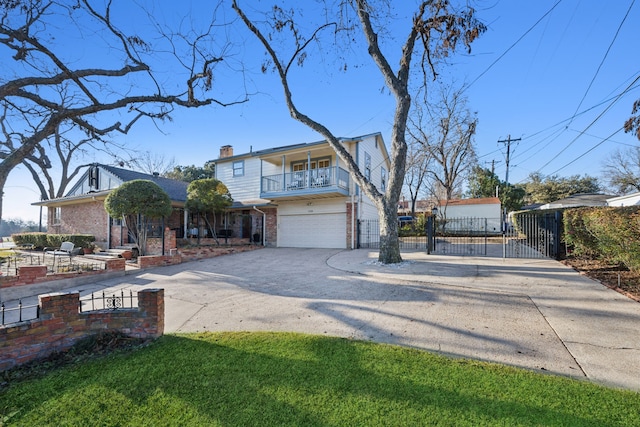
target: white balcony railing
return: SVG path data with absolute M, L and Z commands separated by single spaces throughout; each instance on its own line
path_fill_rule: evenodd
M 262 194 L 267 195 L 271 193 L 303 192 L 324 191 L 334 189 L 340 189 L 348 192 L 349 186 L 349 175 L 347 171 L 338 167 L 330 167 L 328 168 L 313 169 L 310 171 L 299 171 L 283 174 L 264 176 L 262 178 Z

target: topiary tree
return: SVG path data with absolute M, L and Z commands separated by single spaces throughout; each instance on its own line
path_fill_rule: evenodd
M 152 220 L 169 216 L 172 210 L 170 198 L 166 192 L 154 182 L 147 180 L 134 180 L 124 183 L 112 191 L 105 200 L 104 205 L 107 212 L 114 218 L 121 218 L 138 247 L 140 255 L 145 255 L 146 251 L 148 231 Z
M 187 200 L 185 206 L 188 210 L 197 213 L 203 217 L 215 240 L 219 244 L 215 230 L 215 214 L 222 212 L 232 204 L 233 200 L 225 184 L 214 178 L 209 178 L 192 181 L 187 188 Z M 208 213 L 213 213 L 213 225 L 209 222 Z

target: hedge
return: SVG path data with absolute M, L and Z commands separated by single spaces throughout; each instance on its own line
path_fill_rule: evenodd
M 631 270 L 640 271 L 640 207 L 606 207 L 569 209 L 564 212 L 565 242 L 572 247 L 576 254 L 596 257 L 614 263 L 621 263 Z
M 32 245 L 37 248 L 41 249 L 47 247 L 53 247 L 57 248 L 61 246 L 62 242 L 68 241 L 73 242 L 76 247 L 87 248 L 91 246 L 95 240 L 94 235 L 84 234 L 50 234 L 38 232 L 33 232 L 29 233 L 22 233 L 12 234 L 12 239 L 16 246 L 23 246 Z

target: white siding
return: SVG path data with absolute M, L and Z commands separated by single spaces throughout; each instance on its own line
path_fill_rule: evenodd
M 633 206 L 640 205 L 640 193 L 634 193 L 628 195 L 607 199 L 607 205 L 610 206 L 620 207 L 627 206 Z
M 261 161 L 257 158 L 249 158 L 240 159 L 233 159 L 223 162 L 218 162 L 216 166 L 216 177 L 226 185 L 233 199 L 238 201 L 247 200 L 254 200 L 259 198 L 260 194 L 260 182 L 261 178 L 260 165 Z M 233 161 L 244 160 L 244 176 L 233 177 Z
M 446 217 L 449 218 L 470 217 L 479 218 L 501 218 L 500 204 L 469 204 L 467 205 L 451 205 L 446 207 Z
M 381 170 L 383 167 L 386 171 L 386 184 L 388 185 L 390 170 L 389 162 L 385 155 L 382 138 L 378 140 L 375 134 L 364 139 L 358 143 L 358 154 L 357 156 L 359 168 L 364 172 L 365 160 L 365 152 L 371 156 L 371 181 L 381 192 Z M 359 219 L 374 220 L 379 218 L 378 210 L 369 197 L 360 190 L 359 201 Z

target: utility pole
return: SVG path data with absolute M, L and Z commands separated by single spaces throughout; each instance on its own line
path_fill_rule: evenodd
M 510 154 L 510 148 L 512 142 L 516 142 L 521 140 L 521 138 L 513 139 L 511 138 L 510 133 L 506 140 L 498 140 L 498 143 L 506 144 L 507 149 L 506 156 L 506 171 L 505 184 L 507 191 L 509 186 L 509 176 Z M 503 239 L 506 239 L 507 225 L 507 215 L 506 208 L 503 207 L 503 220 L 502 218 L 503 225 L 502 227 Z M 506 245 L 503 245 L 503 257 L 506 257 Z
M 514 142 L 521 141 L 521 138 L 513 139 L 508 134 L 508 138 L 505 140 L 498 140 L 498 143 L 502 143 L 506 145 L 507 149 L 506 158 L 506 175 L 505 182 L 508 187 L 509 183 L 509 174 L 510 154 L 510 150 L 511 142 Z

